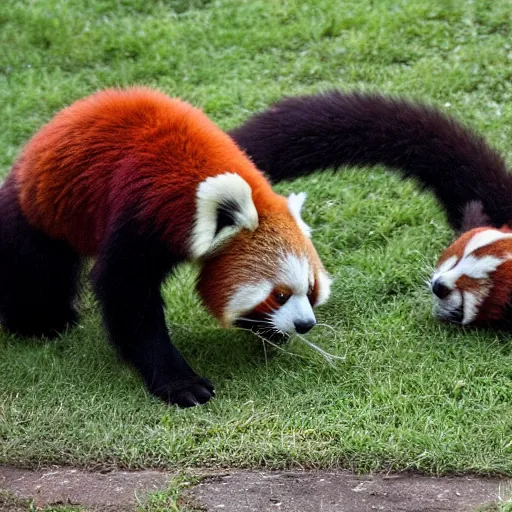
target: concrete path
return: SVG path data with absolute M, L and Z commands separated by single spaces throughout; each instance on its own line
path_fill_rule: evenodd
M 454 477 L 436 478 L 405 474 L 386 476 L 358 476 L 342 471 L 233 471 L 209 474 L 199 484 L 183 492 L 184 502 L 199 510 L 230 512 L 371 512 L 378 511 L 403 512 L 474 511 L 480 505 L 496 501 L 511 489 L 512 481 L 471 477 Z M 22 499 L 33 499 L 36 506 L 55 504 L 67 504 L 82 505 L 87 511 L 115 512 L 136 510 L 137 500 L 144 500 L 145 493 L 165 489 L 174 475 L 168 472 L 150 471 L 131 472 L 113 471 L 105 474 L 67 468 L 59 468 L 34 471 L 0 466 L 0 489 Z M 16 508 L 3 508 L 0 500 L 0 512 Z
M 412 475 L 394 476 L 355 476 L 346 472 L 261 472 L 235 472 L 216 480 L 210 479 L 201 483 L 189 492 L 209 511 L 238 512 L 276 512 L 372 512 L 377 511 L 402 512 L 474 511 L 478 505 L 498 500 L 500 493 L 505 492 L 506 482 L 493 479 L 482 479 L 470 477 L 444 478 L 421 477 Z

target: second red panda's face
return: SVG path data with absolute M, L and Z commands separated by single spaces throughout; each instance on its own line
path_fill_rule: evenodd
M 196 287 L 203 302 L 223 326 L 239 326 L 259 333 L 267 338 L 276 340 L 294 333 L 307 333 L 316 323 L 314 308 L 326 301 L 330 293 L 330 280 L 309 238 L 310 232 L 300 217 L 300 211 L 306 195 L 292 195 L 286 200 L 276 194 L 277 205 L 265 205 L 257 209 L 250 194 L 243 194 L 241 188 L 227 203 L 223 201 L 217 209 L 217 220 L 212 223 L 211 233 L 224 239 L 220 246 L 213 242 L 215 249 L 201 259 L 202 266 Z M 204 223 L 199 220 L 196 224 L 196 233 L 200 232 Z M 234 222 L 244 224 L 242 229 L 235 228 Z M 197 237 L 191 246 L 199 245 Z
M 464 325 L 506 320 L 512 297 L 512 233 L 508 228 L 498 229 L 485 227 L 473 229 L 465 233 L 450 246 L 440 257 L 431 280 L 431 290 L 433 295 L 435 315 L 440 319 Z

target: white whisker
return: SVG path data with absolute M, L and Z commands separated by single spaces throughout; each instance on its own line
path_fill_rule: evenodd
M 250 332 L 261 340 L 264 345 L 266 366 L 267 364 L 267 353 L 265 343 L 289 355 L 306 359 L 307 357 L 286 350 L 281 346 L 264 337 L 264 334 L 269 332 L 274 333 L 278 333 L 283 335 L 287 334 L 281 330 L 277 329 L 272 325 L 268 327 L 263 328 L 256 332 L 248 328 L 236 327 L 237 329 Z M 335 368 L 334 360 L 345 360 L 347 356 L 340 356 L 331 354 L 308 340 L 300 334 L 296 333 L 296 336 L 308 346 L 319 353 L 327 362 L 331 367 Z M 336 341 L 337 334 L 336 330 L 331 326 L 327 324 L 317 324 L 317 326 L 326 327 L 332 331 Z
M 245 317 L 238 317 L 237 320 L 241 320 L 249 322 L 261 324 L 272 325 L 272 324 L 270 321 L 266 320 L 258 320 L 252 319 Z
M 263 348 L 264 352 L 265 362 L 265 367 L 268 374 L 268 360 L 266 347 L 266 343 L 262 341 Z
M 345 360 L 345 356 L 338 356 L 327 352 L 308 340 L 297 332 L 297 336 L 304 342 L 313 349 L 317 351 L 324 357 L 327 362 L 331 367 L 336 368 L 332 360 Z
M 250 332 L 258 337 L 262 342 L 267 343 L 277 349 L 289 355 L 306 359 L 304 356 L 290 352 L 284 349 L 280 346 L 272 342 L 257 332 L 255 332 L 249 329 L 243 328 L 238 327 L 238 329 Z M 282 333 L 281 331 L 277 331 L 277 332 Z
M 321 323 L 317 323 L 316 325 L 317 327 L 320 326 L 329 328 L 334 334 L 334 341 L 336 341 L 337 337 L 337 333 L 335 329 L 331 326 L 329 324 Z

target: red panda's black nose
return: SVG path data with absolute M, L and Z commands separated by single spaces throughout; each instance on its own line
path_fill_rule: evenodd
M 299 321 L 294 323 L 294 326 L 297 333 L 302 334 L 309 332 L 316 323 L 315 320 L 308 320 L 306 321 Z
M 438 297 L 439 299 L 443 299 L 447 297 L 451 292 L 451 290 L 438 279 L 432 285 L 432 293 Z

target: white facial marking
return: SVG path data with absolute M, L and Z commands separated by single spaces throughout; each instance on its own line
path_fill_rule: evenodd
M 279 272 L 276 277 L 277 281 L 276 284 L 282 284 L 290 287 L 294 294 L 306 296 L 309 288 L 313 283 L 314 277 L 310 268 L 308 259 L 304 256 L 300 257 L 293 254 L 285 254 L 279 261 Z
M 491 229 L 488 229 L 483 231 L 476 233 L 467 244 L 464 250 L 463 256 L 469 255 L 478 249 L 492 244 L 500 240 L 507 239 L 512 239 L 512 233 L 504 233 L 500 231 Z
M 230 325 L 260 304 L 268 298 L 276 286 L 281 285 L 289 287 L 292 294 L 288 300 L 269 314 L 268 320 L 275 329 L 288 333 L 296 332 L 296 324 L 316 323 L 313 308 L 307 295 L 315 280 L 314 271 L 307 257 L 284 252 L 278 259 L 278 266 L 279 270 L 272 281 L 267 280 L 254 284 L 247 284 L 240 286 L 231 298 L 225 310 L 224 317 L 224 325 Z M 319 282 L 319 293 L 317 304 L 323 302 L 328 298 L 330 290 L 330 279 L 325 272 L 320 271 L 318 276 Z
M 311 237 L 311 229 L 303 220 L 301 216 L 301 211 L 305 200 L 307 196 L 305 192 L 302 192 L 298 194 L 293 193 L 289 195 L 287 202 L 289 211 L 297 223 L 303 234 L 309 238 Z
M 476 317 L 478 313 L 478 309 L 482 301 L 482 299 L 475 294 L 464 290 L 463 295 L 463 317 L 461 323 L 464 325 L 471 323 Z
M 445 272 L 451 269 L 456 263 L 458 259 L 457 256 L 453 255 L 442 263 L 436 270 L 433 276 L 432 282 L 433 281 L 434 281 L 436 277 Z
M 317 276 L 318 284 L 318 291 L 317 300 L 314 306 L 319 306 L 327 301 L 330 295 L 332 279 L 330 278 L 328 274 L 323 271 L 319 271 Z
M 295 323 L 315 323 L 316 321 L 312 307 L 306 295 L 292 295 L 288 301 L 270 316 L 272 322 L 276 329 L 289 333 L 295 332 Z
M 306 323 L 316 323 L 315 316 L 307 294 L 315 279 L 313 269 L 305 256 L 299 256 L 292 254 L 286 254 L 281 257 L 279 263 L 280 272 L 278 274 L 276 284 L 282 284 L 287 286 L 292 290 L 293 294 L 286 303 L 278 308 L 275 312 L 270 315 L 270 319 L 276 329 L 289 333 L 295 332 L 295 324 Z
M 463 258 L 450 270 L 442 274 L 442 283 L 449 288 L 453 289 L 458 279 L 464 275 L 474 279 L 487 279 L 490 273 L 496 270 L 499 265 L 506 260 L 492 256 L 485 256 L 478 258 L 470 255 Z
M 238 175 L 233 173 L 226 173 L 208 178 L 199 184 L 196 195 L 197 199 L 195 222 L 192 232 L 191 241 L 191 254 L 193 258 L 198 259 L 213 251 L 244 228 L 254 231 L 258 225 L 258 213 L 252 199 L 252 191 L 248 183 Z M 237 206 L 237 210 L 233 214 L 235 225 L 225 227 L 216 235 L 217 225 L 218 207 L 225 202 L 231 202 Z
M 273 287 L 272 283 L 269 281 L 263 281 L 256 284 L 247 284 L 240 286 L 231 298 L 225 310 L 224 317 L 224 322 L 226 325 L 230 325 L 237 319 L 253 309 L 267 298 L 271 292 Z
M 485 282 L 479 285 L 479 287 L 471 292 L 467 291 L 461 291 L 456 288 L 456 283 L 459 278 L 463 276 L 467 276 L 473 279 L 488 279 L 490 273 L 496 270 L 505 260 L 491 256 L 485 256 L 478 258 L 470 255 L 462 258 L 456 265 L 443 273 L 435 272 L 432 282 L 433 284 L 436 279 L 440 279 L 441 283 L 450 289 L 452 293 L 441 299 L 434 295 L 436 313 L 438 317 L 450 319 L 450 315 L 458 311 L 462 308 L 462 323 L 467 324 L 472 322 L 478 314 L 478 308 L 489 292 L 490 288 Z

